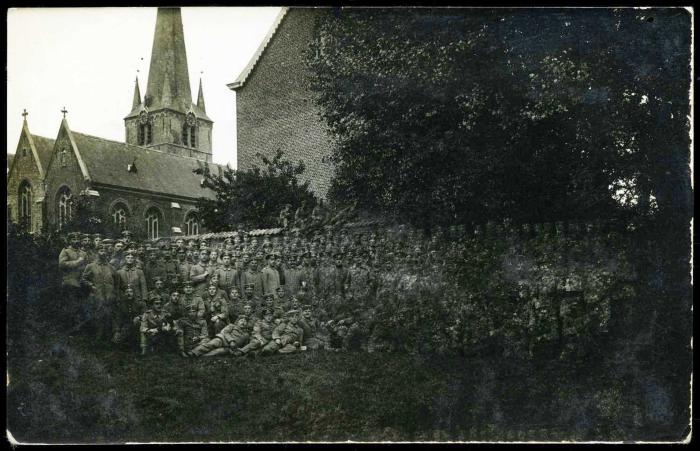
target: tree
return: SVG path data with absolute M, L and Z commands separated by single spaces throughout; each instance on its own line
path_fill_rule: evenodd
M 199 169 L 194 171 L 204 176 L 204 186 L 216 192 L 216 199 L 201 198 L 198 202 L 198 209 L 204 224 L 208 229 L 215 232 L 230 230 L 238 226 L 253 228 L 276 227 L 280 210 L 288 203 L 294 210 L 304 202 L 311 206 L 316 200 L 309 187 L 309 182 L 299 183 L 298 178 L 304 171 L 303 163 L 294 164 L 283 159 L 283 152 L 279 149 L 274 158 L 270 159 L 258 154 L 264 167 L 255 166 L 249 170 L 236 170 L 228 168 L 220 175 Z
M 689 215 L 688 141 L 690 20 L 686 10 L 529 10 L 351 9 L 321 17 L 309 57 L 322 114 L 337 139 L 333 155 L 337 171 L 329 196 L 342 201 L 357 200 L 362 208 L 397 214 L 419 225 L 444 224 L 511 218 L 520 221 L 584 220 L 603 217 L 651 214 L 654 210 Z

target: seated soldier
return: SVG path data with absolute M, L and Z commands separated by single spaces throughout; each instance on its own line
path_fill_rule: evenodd
M 186 353 L 209 339 L 207 321 L 201 317 L 199 308 L 197 303 L 183 304 L 185 316 L 176 321 L 176 330 L 177 342 L 181 355 L 187 357 Z
M 286 321 L 278 325 L 272 332 L 272 340 L 262 348 L 262 354 L 267 355 L 275 353 L 290 353 L 298 351 L 303 341 L 303 330 L 298 325 L 298 310 L 290 310 L 286 316 Z
M 151 308 L 144 313 L 141 318 L 140 339 L 141 355 L 145 355 L 149 352 L 153 352 L 156 347 L 167 345 L 171 338 L 175 333 L 175 329 L 172 324 L 168 321 L 162 309 L 162 302 L 159 296 L 154 295 L 150 300 Z
M 229 294 L 223 289 L 219 286 L 219 276 L 217 273 L 213 273 L 210 279 L 209 286 L 213 285 L 217 287 L 216 295 L 221 297 L 224 298 L 228 303 L 229 299 Z
M 118 298 L 114 318 L 114 334 L 112 339 L 115 344 L 119 344 L 125 341 L 135 343 L 141 321 L 141 317 L 147 309 L 145 301 L 135 300 L 135 293 L 132 285 L 127 285 L 125 291 Z
M 299 326 L 304 330 L 304 344 L 307 348 L 313 350 L 325 348 L 325 338 L 320 329 L 320 322 L 312 316 L 312 311 L 310 306 L 305 306 L 302 311 L 302 316 L 299 322 Z
M 273 320 L 273 312 L 266 308 L 262 313 L 262 318 L 255 322 L 250 339 L 249 343 L 239 350 L 241 355 L 247 355 L 252 352 L 255 354 L 263 347 L 272 340 L 272 332 L 276 325 Z
M 212 337 L 221 331 L 229 322 L 229 309 L 227 300 L 218 294 L 218 288 L 212 284 L 208 288 L 203 298 L 205 306 L 205 318 L 207 321 L 210 333 L 208 334 Z
M 160 276 L 156 276 L 153 280 L 154 280 L 154 287 L 148 294 L 148 300 L 152 299 L 151 295 L 155 294 L 159 296 L 163 304 L 164 305 L 168 300 L 170 296 L 165 287 L 164 279 Z
M 213 338 L 200 344 L 190 351 L 185 354 L 188 356 L 208 356 L 227 355 L 231 354 L 236 355 L 241 355 L 239 348 L 243 347 L 249 340 L 249 334 L 247 326 L 247 319 L 241 315 L 235 323 L 227 325 Z
M 237 313 L 242 309 L 244 302 L 242 297 L 238 288 L 234 286 L 229 292 L 229 321 L 234 322 L 236 318 Z
M 180 295 L 179 291 L 175 290 L 171 293 L 169 301 L 165 305 L 163 309 L 167 317 L 168 317 L 174 321 L 177 321 L 187 316 L 186 315 L 185 308 L 183 304 L 180 300 Z

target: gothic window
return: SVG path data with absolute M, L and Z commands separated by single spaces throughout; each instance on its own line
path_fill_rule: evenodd
M 139 124 L 138 137 L 138 145 L 148 145 L 152 143 L 152 128 L 150 122 L 145 124 Z
M 185 223 L 186 235 L 199 235 L 199 223 L 197 215 L 194 213 L 190 213 L 186 216 Z
M 128 208 L 122 203 L 117 203 L 113 208 L 111 216 L 115 225 L 119 227 L 120 230 L 126 230 L 126 224 L 128 216 Z
M 23 157 L 27 157 L 28 156 L 28 152 L 26 148 L 23 148 L 22 151 L 22 155 Z
M 193 148 L 197 146 L 196 137 L 196 119 L 193 113 L 189 113 L 186 118 L 185 124 L 183 125 L 182 134 L 182 144 L 189 147 L 193 147 Z
M 21 183 L 19 190 L 19 220 L 20 224 L 24 225 L 31 232 L 31 219 L 32 197 L 32 189 L 30 184 L 26 180 Z
M 59 191 L 57 197 L 57 204 L 58 222 L 59 228 L 63 227 L 67 222 L 69 222 L 72 216 L 72 198 L 71 194 L 70 189 L 64 186 Z
M 156 239 L 160 237 L 160 225 L 162 221 L 162 216 L 160 212 L 157 208 L 153 207 L 147 211 L 146 215 L 147 231 L 147 235 L 149 239 Z

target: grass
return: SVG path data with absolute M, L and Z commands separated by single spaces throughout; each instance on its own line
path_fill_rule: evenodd
M 644 434 L 644 421 L 634 417 L 646 408 L 639 403 L 638 386 L 625 382 L 624 369 L 610 366 L 610 362 L 586 360 L 572 366 L 550 361 L 536 365 L 515 359 L 397 354 L 314 352 L 254 359 L 214 358 L 184 359 L 174 354 L 138 356 L 135 352 L 102 347 L 84 338 L 60 339 L 47 337 L 28 353 L 9 356 L 11 383 L 8 389 L 8 428 L 20 442 L 38 442 L 309 441 L 550 440 L 640 439 Z M 674 432 L 667 427 L 660 433 L 668 435 Z

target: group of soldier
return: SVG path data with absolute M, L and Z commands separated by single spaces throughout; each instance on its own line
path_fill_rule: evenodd
M 67 246 L 60 253 L 59 260 L 66 311 L 77 319 L 75 330 L 90 330 L 98 340 L 127 345 L 139 344 L 141 354 L 174 348 L 184 357 L 222 355 L 267 355 L 275 353 L 291 353 L 309 349 L 340 349 L 358 342 L 360 331 L 367 332 L 373 306 L 381 293 L 400 282 L 384 267 L 392 253 L 378 260 L 380 238 L 371 234 L 354 242 L 346 233 L 317 235 L 312 238 L 290 235 L 257 238 L 240 234 L 219 243 L 183 238 L 165 238 L 148 244 L 133 241 L 131 233 L 125 231 L 120 239 L 115 240 L 78 233 L 69 233 Z

